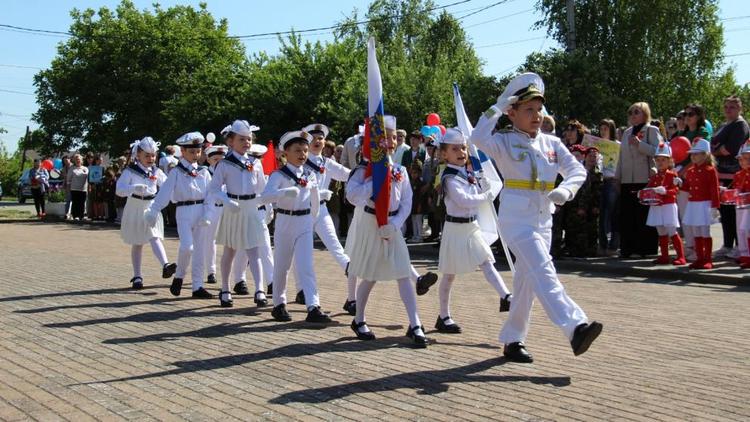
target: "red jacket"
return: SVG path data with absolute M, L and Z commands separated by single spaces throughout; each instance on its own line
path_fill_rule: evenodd
M 666 189 L 666 193 L 661 196 L 662 204 L 670 204 L 676 202 L 676 195 L 679 189 L 677 185 L 674 182 L 674 178 L 677 177 L 677 173 L 673 170 L 670 169 L 666 170 L 661 170 L 652 176 L 650 178 L 647 187 L 651 188 L 655 187 L 662 186 Z
M 744 169 L 735 173 L 731 187 L 738 190 L 738 192 L 743 193 L 750 192 L 750 168 Z
M 715 168 L 709 164 L 705 163 L 700 165 L 691 165 L 686 172 L 681 189 L 689 193 L 689 201 L 711 201 L 711 208 L 719 208 L 720 203 L 719 198 L 719 191 L 718 174 Z

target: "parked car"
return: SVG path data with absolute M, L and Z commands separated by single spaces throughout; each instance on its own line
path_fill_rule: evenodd
M 0 182 L 0 201 L 2 200 L 3 194 L 2 185 Z
M 33 196 L 31 192 L 31 186 L 29 176 L 30 169 L 25 169 L 18 181 L 18 200 L 19 204 L 24 204 L 27 199 L 33 199 Z M 54 169 L 50 172 L 49 187 L 50 191 L 54 191 L 62 189 L 63 185 L 63 181 L 58 170 Z

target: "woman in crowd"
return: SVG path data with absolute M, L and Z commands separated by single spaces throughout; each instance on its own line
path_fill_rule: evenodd
M 42 218 L 46 217 L 45 206 L 45 196 L 49 187 L 49 174 L 47 170 L 42 167 L 40 159 L 35 159 L 33 162 L 33 168 L 29 170 L 29 175 L 28 175 L 31 191 L 34 201 L 35 208 L 37 213 L 37 217 Z
M 79 154 L 74 154 L 72 166 L 68 169 L 67 182 L 71 192 L 71 202 L 72 200 L 71 211 L 72 217 L 76 220 L 82 220 L 84 217 L 88 187 L 88 168 L 83 165 L 83 157 Z
M 615 255 L 619 245 L 619 232 L 617 228 L 618 217 L 617 202 L 619 198 L 618 183 L 615 177 L 615 170 L 610 166 L 605 165 L 602 169 L 603 182 L 601 191 L 599 225 L 599 254 L 611 256 Z M 602 119 L 599 123 L 599 136 L 604 139 L 621 144 L 616 138 L 616 126 L 613 119 Z

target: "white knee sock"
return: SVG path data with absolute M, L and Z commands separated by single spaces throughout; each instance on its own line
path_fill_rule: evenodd
M 451 274 L 443 274 L 439 286 L 439 294 L 440 314 L 440 318 L 442 319 L 450 316 L 450 300 L 452 285 L 455 279 L 455 275 Z M 445 321 L 446 325 L 450 325 L 455 322 L 450 318 Z
M 480 268 L 483 272 L 488 283 L 500 294 L 502 299 L 511 293 L 505 284 L 504 281 L 493 265 L 490 261 L 487 261 L 481 265 L 480 264 Z
M 411 271 L 410 278 L 415 284 L 419 276 L 419 274 L 416 270 L 414 266 L 413 265 L 409 268 L 411 268 Z
M 221 291 L 229 291 L 229 283 L 232 267 L 232 265 L 236 251 L 233 249 L 225 246 L 224 249 L 221 260 L 221 278 L 222 284 Z
M 356 298 L 357 304 L 356 311 L 356 315 L 354 319 L 357 323 L 362 322 L 366 320 L 365 315 L 365 310 L 370 293 L 376 282 L 372 281 L 362 280 L 359 284 L 356 293 Z M 365 329 L 364 327 L 359 330 L 362 332 L 369 332 L 369 328 Z
M 259 252 L 259 248 L 257 247 L 250 249 L 246 250 L 249 262 L 249 267 L 255 283 L 255 292 L 260 291 L 264 291 L 264 281 L 262 269 L 262 264 L 260 258 Z
M 357 276 L 353 275 L 350 274 L 347 279 L 347 300 L 350 301 L 356 300 L 357 284 Z
M 162 267 L 168 263 L 167 256 L 161 239 L 157 238 L 153 238 L 149 240 L 152 250 L 157 259 L 160 263 Z
M 414 286 L 407 277 L 398 280 L 399 293 L 405 306 L 410 323 L 410 327 L 414 327 L 421 326 L 421 322 L 418 315 L 417 311 L 416 292 Z
M 131 259 L 133 270 L 134 277 L 142 277 L 141 267 L 142 265 L 142 255 L 143 245 L 132 245 L 131 250 Z

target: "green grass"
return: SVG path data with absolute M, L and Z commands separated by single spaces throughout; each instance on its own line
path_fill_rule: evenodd
M 29 211 L 15 210 L 17 209 L 2 208 L 0 211 L 0 220 L 6 220 L 11 219 L 9 220 L 22 219 L 33 219 L 37 217 Z

